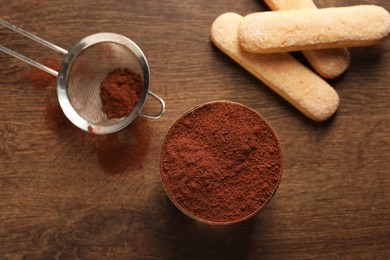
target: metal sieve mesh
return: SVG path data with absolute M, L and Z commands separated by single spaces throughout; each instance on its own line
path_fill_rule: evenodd
M 112 33 L 98 33 L 84 38 L 80 41 L 65 55 L 58 73 L 57 88 L 58 99 L 62 109 L 70 121 L 83 130 L 101 134 L 116 132 L 130 124 L 138 115 L 154 118 L 159 118 L 165 111 L 165 102 L 149 90 L 150 80 L 150 70 L 146 59 L 140 48 L 133 42 L 129 39 L 121 35 Z M 127 69 L 139 75 L 143 86 L 141 95 L 135 108 L 129 115 L 121 118 L 113 119 L 109 119 L 102 110 L 102 102 L 100 96 L 100 87 L 102 82 L 110 73 L 117 69 Z M 142 113 L 141 110 L 146 100 L 147 95 L 150 95 L 160 103 L 161 107 L 161 111 L 157 114 L 152 114 Z
M 137 57 L 126 47 L 120 44 L 111 42 L 102 42 L 90 46 L 81 52 L 74 61 L 69 69 L 67 81 L 67 86 L 68 98 L 75 111 L 83 118 L 90 123 L 96 125 L 112 125 L 123 119 L 108 119 L 102 109 L 102 103 L 99 95 L 101 82 L 106 78 L 109 73 L 118 68 L 127 68 L 139 75 L 143 78 L 142 69 Z

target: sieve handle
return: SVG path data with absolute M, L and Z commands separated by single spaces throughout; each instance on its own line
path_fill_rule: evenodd
M 161 107 L 161 109 L 159 113 L 155 114 L 150 114 L 142 112 L 139 113 L 139 115 L 144 116 L 150 118 L 158 119 L 159 118 L 164 114 L 165 110 L 165 104 L 164 100 L 159 97 L 155 94 L 153 92 L 149 91 L 148 94 L 149 95 L 151 96 L 160 103 Z
M 22 35 L 43 45 L 55 51 L 64 55 L 68 54 L 67 50 L 66 50 L 47 41 L 28 32 L 2 19 L 0 19 L 0 24 Z M 46 66 L 26 57 L 1 45 L 0 46 L 0 51 L 2 51 L 8 54 L 42 70 L 56 77 L 58 76 L 58 72 Z
M 22 61 L 46 72 L 56 77 L 58 76 L 58 72 L 48 67 L 29 58 L 20 54 L 5 47 L 1 45 L 0 46 L 0 51 L 2 51 Z

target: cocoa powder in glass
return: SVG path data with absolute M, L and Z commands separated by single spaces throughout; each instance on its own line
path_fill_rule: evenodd
M 238 103 L 221 101 L 208 103 L 189 111 L 176 121 L 167 134 L 161 149 L 160 160 L 160 170 L 163 185 L 169 197 L 178 208 L 188 215 L 203 222 L 218 224 L 234 223 L 245 219 L 255 214 L 272 196 L 280 183 L 282 172 L 282 153 L 280 144 L 276 135 L 269 123 L 255 111 Z

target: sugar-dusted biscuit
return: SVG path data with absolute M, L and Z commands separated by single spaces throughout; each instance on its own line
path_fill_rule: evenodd
M 306 58 L 311 65 L 318 74 L 325 78 L 331 79 L 337 77 L 346 71 L 350 63 L 350 55 L 349 51 L 345 48 L 335 48 L 331 49 L 327 49 L 307 50 L 302 52 Z M 309 9 L 318 9 L 312 0 L 293 0 L 295 1 L 287 0 L 264 0 L 271 10 L 275 11 L 282 10 Z
M 300 63 L 288 53 L 266 54 L 259 54 L 249 53 L 240 48 L 238 40 L 238 28 L 243 17 L 235 13 L 225 13 L 218 17 L 211 26 L 211 38 L 213 42 L 217 47 L 268 86 L 289 102 L 304 114 L 310 118 L 317 121 L 323 121 L 328 119 L 334 114 L 338 107 L 339 103 L 339 98 L 336 92 L 326 81 Z
M 297 10 L 277 11 L 262 12 L 250 14 L 244 17 L 239 27 L 238 34 L 240 44 L 247 52 L 262 53 L 272 53 L 312 49 L 335 48 L 372 45 L 381 41 L 387 36 L 390 31 L 390 15 L 384 8 L 373 5 L 360 5 L 360 6 Z

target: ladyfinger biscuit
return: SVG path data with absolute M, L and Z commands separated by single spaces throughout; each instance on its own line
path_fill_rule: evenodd
M 325 49 L 309 50 L 303 51 L 303 54 L 314 69 L 320 75 L 325 78 L 331 79 L 336 77 L 342 74 L 348 67 L 350 63 L 350 54 L 346 48 L 335 48 L 333 49 Z M 295 1 L 287 0 L 264 0 L 271 10 L 275 11 L 280 10 L 310 9 L 317 9 L 316 5 L 314 4 L 312 0 L 293 0 Z
M 288 53 L 264 54 L 256 54 L 247 52 L 240 48 L 238 40 L 238 28 L 243 17 L 235 13 L 225 13 L 218 17 L 211 26 L 211 38 L 214 44 L 221 50 L 247 70 L 284 98 L 304 114 L 310 118 L 317 121 L 323 121 L 331 117 L 337 109 L 339 104 L 339 98 L 335 90 L 326 82 L 320 77 L 300 63 Z
M 390 30 L 390 15 L 384 8 L 372 5 L 361 5 L 363 6 L 343 7 L 316 9 L 273 11 L 249 14 L 242 21 L 239 27 L 238 34 L 240 45 L 247 51 L 257 53 L 267 53 L 282 52 L 312 49 L 332 48 L 373 45 L 384 39 L 388 34 Z
M 312 0 L 292 0 L 294 1 L 288 0 L 264 0 L 264 1 L 268 6 L 270 9 L 274 11 L 279 10 L 286 10 L 305 9 L 318 9 Z

